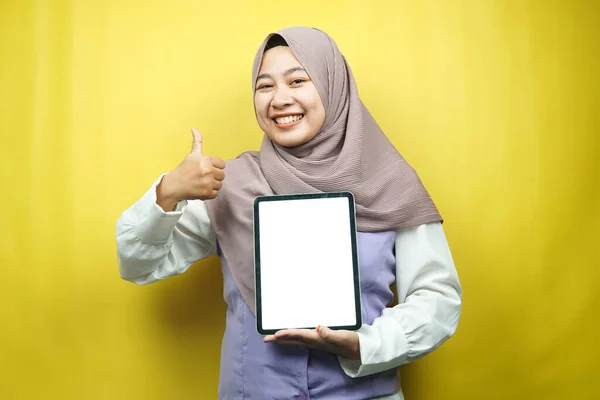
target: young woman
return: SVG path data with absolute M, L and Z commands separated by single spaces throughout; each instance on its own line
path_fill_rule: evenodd
M 216 254 L 221 256 L 225 298 L 228 308 L 221 353 L 219 399 L 403 399 L 396 368 L 436 349 L 456 331 L 461 309 L 461 288 L 442 226 L 442 218 L 419 178 L 385 136 L 360 100 L 351 70 L 333 40 L 325 33 L 314 28 L 292 27 L 267 36 L 256 54 L 252 79 L 256 119 L 265 136 L 259 152 L 247 152 L 228 162 L 202 154 L 202 136 L 194 129 L 192 150 L 176 169 L 158 178 L 145 195 L 121 215 L 116 227 L 121 278 L 141 285 L 185 272 L 195 261 Z M 322 326 L 315 330 L 286 330 L 262 338 L 255 329 L 252 233 L 252 203 L 258 195 L 351 191 L 356 203 L 363 325 L 357 332 L 332 330 Z M 396 286 L 399 304 L 391 307 L 393 282 Z

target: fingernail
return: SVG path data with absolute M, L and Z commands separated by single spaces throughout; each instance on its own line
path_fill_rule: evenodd
M 320 333 L 322 329 L 322 326 L 321 325 L 317 325 L 316 329 L 318 333 L 319 332 Z

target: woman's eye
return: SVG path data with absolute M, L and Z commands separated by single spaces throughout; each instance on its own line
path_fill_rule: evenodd
M 306 81 L 303 79 L 296 79 L 292 81 L 292 84 L 300 84 Z
M 262 86 L 261 84 L 258 88 L 257 86 L 257 90 L 261 90 L 264 89 L 272 87 L 270 86 L 272 85 L 264 84 Z

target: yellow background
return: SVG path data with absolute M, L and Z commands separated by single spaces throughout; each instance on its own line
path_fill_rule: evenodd
M 265 33 L 297 23 L 321 27 L 335 38 L 353 68 L 362 97 L 393 142 L 419 172 L 447 220 L 445 226 L 464 289 L 463 315 L 457 334 L 439 350 L 403 370 L 407 400 L 442 399 L 600 399 L 599 331 L 600 323 L 600 188 L 600 170 L 599 1 L 499 0 L 450 1 L 292 1 L 106 0 L 39 1 L 1 0 L 0 5 L 0 107 L 1 157 L 0 399 L 216 399 L 220 342 L 225 320 L 218 260 L 200 262 L 184 275 L 142 288 L 119 279 L 116 261 L 115 224 L 120 213 L 138 199 L 160 173 L 175 167 L 189 150 L 192 125 L 204 133 L 205 152 L 227 158 L 258 147 L 262 135 L 253 118 L 250 75 L 252 58 Z

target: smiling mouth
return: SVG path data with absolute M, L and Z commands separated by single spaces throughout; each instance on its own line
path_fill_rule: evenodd
M 296 123 L 303 119 L 304 115 L 302 114 L 296 114 L 298 115 L 293 115 L 275 118 L 272 119 L 276 124 L 281 125 L 287 125 Z

